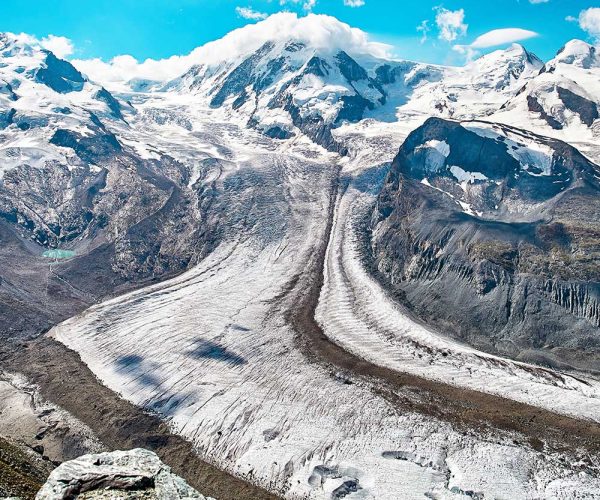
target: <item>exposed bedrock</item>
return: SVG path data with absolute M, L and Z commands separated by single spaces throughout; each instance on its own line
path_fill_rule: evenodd
M 442 330 L 481 349 L 560 368 L 575 367 L 595 371 L 600 369 L 600 210 L 597 167 L 565 143 L 481 122 L 457 123 L 432 118 L 409 136 L 395 159 L 373 212 L 371 248 L 375 271 L 396 293 L 403 302 L 423 319 Z
M 162 500 L 195 499 L 202 500 L 206 498 L 188 485 L 183 479 L 172 473 L 170 468 L 162 463 L 157 455 L 150 451 L 138 448 L 132 450 L 86 455 L 62 464 L 51 473 L 48 479 L 36 496 L 36 500 L 69 500 L 77 498 L 98 499 L 151 499 Z

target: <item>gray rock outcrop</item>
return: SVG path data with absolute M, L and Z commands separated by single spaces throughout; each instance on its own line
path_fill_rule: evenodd
M 150 451 L 138 448 L 132 450 L 86 455 L 64 463 L 54 470 L 37 495 L 36 500 L 104 499 L 155 499 L 159 500 L 200 499 L 206 498 L 188 485 L 182 478 L 172 473 L 170 468 L 161 462 L 157 455 Z

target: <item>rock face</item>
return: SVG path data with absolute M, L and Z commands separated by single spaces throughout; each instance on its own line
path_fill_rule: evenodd
M 416 313 L 442 330 L 481 348 L 526 360 L 561 366 L 563 362 L 580 368 L 597 369 L 600 352 L 600 169 L 567 144 L 508 127 L 485 122 L 454 122 L 433 118 L 409 135 L 394 161 L 373 214 L 371 247 L 376 271 Z
M 81 73 L 74 68 L 69 62 L 59 59 L 51 52 L 48 51 L 43 65 L 35 73 L 37 81 L 46 85 L 58 93 L 66 93 L 76 91 L 81 91 L 86 80 Z
M 117 451 L 106 453 L 86 455 L 62 464 L 52 472 L 48 479 L 36 496 L 36 500 L 105 499 L 154 499 L 158 500 L 201 499 L 206 498 L 193 489 L 180 477 L 172 473 L 169 467 L 162 463 L 156 454 L 147 450 L 138 448 L 128 451 Z

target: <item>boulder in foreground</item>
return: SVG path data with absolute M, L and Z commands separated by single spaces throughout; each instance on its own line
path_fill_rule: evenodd
M 105 453 L 85 455 L 62 464 L 52 472 L 47 481 L 36 496 L 36 500 L 103 499 L 156 499 L 161 500 L 194 499 L 206 499 L 179 477 L 172 473 L 170 467 L 163 464 L 155 453 L 144 449 L 134 449 L 127 451 L 117 451 Z

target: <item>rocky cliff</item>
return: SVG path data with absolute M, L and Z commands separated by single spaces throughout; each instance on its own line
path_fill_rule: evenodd
M 394 161 L 373 213 L 371 247 L 376 271 L 409 307 L 425 320 L 442 330 L 481 348 L 529 361 L 597 370 L 600 357 L 600 169 L 567 144 L 513 128 L 485 122 L 454 122 L 432 118 L 407 137 Z

